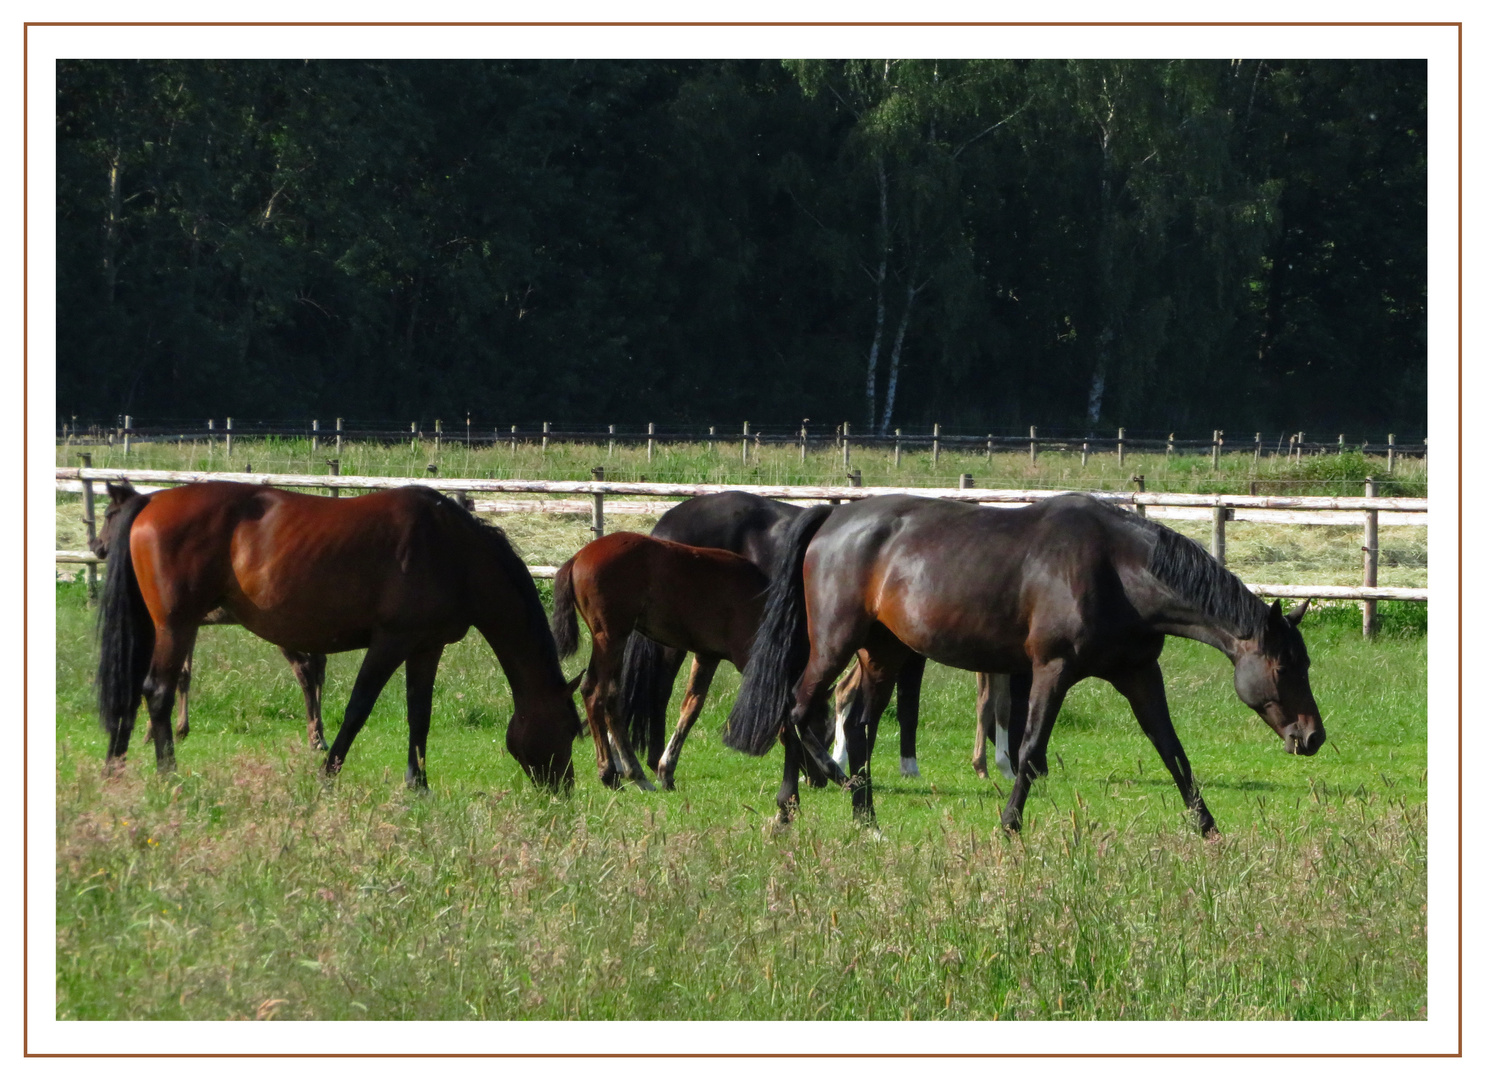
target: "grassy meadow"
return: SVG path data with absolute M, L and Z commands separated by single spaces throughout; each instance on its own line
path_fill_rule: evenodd
M 93 702 L 94 622 L 81 581 L 57 582 L 57 1008 L 59 1019 L 479 1019 L 1413 1019 L 1425 1016 L 1427 607 L 1383 603 L 1380 638 L 1364 642 L 1355 605 L 1320 606 L 1303 623 L 1329 742 L 1315 759 L 1294 758 L 1232 692 L 1231 666 L 1215 650 L 1173 638 L 1163 658 L 1172 713 L 1222 838 L 1203 842 L 1188 825 L 1169 777 L 1117 693 L 1091 680 L 1070 694 L 1051 741 L 1052 774 L 1033 789 L 1023 834 L 1009 838 L 996 825 L 1007 784 L 970 771 L 974 692 L 971 676 L 930 664 L 924 685 L 917 780 L 897 776 L 895 715 L 885 717 L 876 755 L 878 830 L 855 824 L 845 792 L 804 790 L 800 818 L 782 833 L 770 827 L 781 755 L 754 760 L 724 749 L 717 738 L 739 680 L 725 664 L 681 761 L 675 793 L 612 792 L 597 783 L 590 746 L 576 744 L 577 788 L 562 798 L 535 791 L 503 749 L 510 692 L 478 634 L 446 650 L 435 693 L 426 796 L 402 787 L 406 742 L 401 673 L 389 684 L 334 786 L 324 787 L 304 738 L 302 696 L 278 650 L 234 627 L 204 628 L 198 641 L 190 738 L 177 746 L 179 771 L 159 778 L 138 733 L 125 776 L 101 780 L 104 741 Z M 925 455 L 905 455 L 901 473 L 854 450 L 866 483 L 946 483 L 971 470 L 980 484 L 1109 487 L 1144 468 L 1150 490 L 1230 482 L 1246 492 L 1252 462 L 1226 479 L 1204 459 L 1140 462 L 1091 461 L 1087 481 L 1062 475 L 1080 463 L 1041 459 L 1034 478 L 1021 457 L 994 479 L 946 454 L 934 474 Z M 1357 530 L 1232 524 L 1229 565 L 1249 580 L 1355 581 Z M 798 451 L 766 449 L 760 476 L 740 475 L 737 449 L 693 448 L 689 463 L 645 462 L 643 449 L 617 448 L 610 477 L 797 483 Z M 604 448 L 541 449 L 445 454 L 442 474 L 584 477 Z M 562 561 L 584 540 L 583 520 L 521 516 L 502 520 L 530 563 Z M 1425 584 L 1424 529 L 1383 530 L 1383 584 Z M 325 696 L 327 729 L 337 727 L 360 655 L 332 656 Z M 190 451 L 147 446 L 130 455 L 130 467 L 224 466 L 165 457 Z M 380 447 L 342 471 L 397 474 L 399 448 Z M 305 470 L 308 444 L 279 458 L 248 452 L 255 471 Z M 58 497 L 58 546 L 77 528 L 77 497 Z M 1424 494 L 1425 476 L 1400 469 L 1409 494 Z M 648 528 L 652 520 L 610 519 L 610 528 Z M 428 446 L 401 470 L 423 470 Z

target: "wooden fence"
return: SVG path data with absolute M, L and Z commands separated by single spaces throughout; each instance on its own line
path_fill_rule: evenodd
M 746 421 L 731 431 L 719 431 L 717 424 L 701 429 L 658 431 L 652 422 L 642 431 L 623 431 L 613 423 L 602 429 L 554 429 L 550 421 L 525 425 L 475 426 L 468 415 L 462 428 L 456 423 L 447 429 L 437 418 L 431 430 L 412 420 L 406 428 L 348 427 L 342 417 L 322 429 L 319 419 L 297 424 L 255 423 L 245 426 L 227 417 L 223 426 L 210 419 L 202 426 L 162 424 L 135 426 L 133 417 L 125 415 L 116 425 L 76 424 L 76 418 L 59 423 L 57 441 L 64 445 L 121 445 L 126 455 L 132 442 L 220 442 L 230 458 L 235 438 L 309 439 L 314 449 L 334 447 L 338 454 L 344 441 L 406 442 L 438 449 L 443 445 L 539 445 L 544 449 L 555 443 L 607 444 L 611 452 L 617 443 L 645 444 L 649 460 L 657 445 L 684 443 L 737 444 L 745 462 L 751 446 L 797 444 L 803 460 L 811 448 L 839 452 L 848 470 L 852 446 L 892 447 L 896 463 L 904 448 L 929 449 L 936 463 L 942 448 L 973 449 L 989 458 L 996 453 L 1026 453 L 1034 463 L 1042 452 L 1080 453 L 1086 463 L 1089 453 L 1115 452 L 1123 465 L 1126 453 L 1210 453 L 1215 468 L 1224 456 L 1281 457 L 1294 461 L 1306 456 L 1355 450 L 1386 458 L 1387 471 L 1392 474 L 1396 459 L 1409 456 L 1427 457 L 1427 437 L 1416 443 L 1399 442 L 1392 432 L 1382 441 L 1347 439 L 1347 435 L 1308 439 L 1305 431 L 1233 436 L 1218 428 L 1205 438 L 1177 438 L 1174 431 L 1162 437 L 1128 435 L 1123 427 L 1113 436 L 1055 433 L 1030 425 L 1027 433 L 949 433 L 937 422 L 926 432 L 915 433 L 896 428 L 893 433 L 854 432 L 848 422 L 829 428 L 802 423 L 798 429 L 780 426 L 766 432 Z
M 604 535 L 604 514 L 661 514 L 670 502 L 700 495 L 738 490 L 803 504 L 846 502 L 886 494 L 907 494 L 1006 507 L 1026 505 L 1068 492 L 1047 490 L 1000 490 L 971 488 L 967 474 L 959 488 L 930 488 L 690 484 L 604 481 L 602 468 L 589 481 L 383 477 L 78 468 L 55 469 L 58 488 L 83 491 L 90 540 L 94 532 L 93 483 L 126 480 L 141 486 L 227 480 L 284 487 L 328 490 L 337 495 L 344 490 L 382 490 L 416 485 L 468 496 L 499 494 L 589 497 L 549 500 L 472 500 L 476 511 L 507 513 L 583 513 L 591 516 L 594 535 Z M 1249 585 L 1252 591 L 1265 596 L 1360 600 L 1363 604 L 1365 634 L 1373 635 L 1377 599 L 1427 601 L 1427 590 L 1377 587 L 1378 528 L 1384 526 L 1427 524 L 1427 498 L 1377 497 L 1372 481 L 1365 496 L 1308 496 L 1160 493 L 1137 491 L 1087 491 L 1089 496 L 1130 508 L 1142 515 L 1211 520 L 1211 553 L 1223 564 L 1226 554 L 1226 522 L 1236 520 L 1277 523 L 1361 525 L 1363 532 L 1363 579 L 1360 586 Z M 58 552 L 58 562 L 95 562 L 87 552 Z M 646 496 L 655 501 L 606 502 L 612 496 Z

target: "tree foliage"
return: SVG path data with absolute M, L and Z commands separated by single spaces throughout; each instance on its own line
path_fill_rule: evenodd
M 58 411 L 65 416 L 452 418 L 468 410 L 483 422 L 839 422 L 882 429 L 937 420 L 966 426 L 1320 428 L 1417 431 L 1425 425 L 1425 71 L 1423 63 L 1378 61 L 858 61 L 65 61 L 58 64 Z

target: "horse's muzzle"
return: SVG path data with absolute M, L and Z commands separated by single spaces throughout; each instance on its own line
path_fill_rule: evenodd
M 1284 733 L 1285 749 L 1287 753 L 1303 756 L 1311 756 L 1317 753 L 1326 740 L 1326 734 L 1318 718 L 1311 727 L 1307 728 L 1298 723 L 1290 725 Z

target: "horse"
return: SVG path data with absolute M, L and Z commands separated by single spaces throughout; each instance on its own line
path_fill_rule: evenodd
M 280 649 L 293 672 L 305 699 L 308 742 L 313 750 L 326 750 L 321 707 L 327 660 L 324 654 L 301 653 L 288 649 Z M 117 484 L 108 481 L 106 488 L 110 500 L 105 512 L 103 525 L 97 536 L 89 541 L 90 551 L 99 558 L 106 560 L 116 531 L 118 516 L 128 502 L 134 499 L 149 499 L 149 495 L 140 493 L 127 480 Z M 194 653 L 194 647 L 184 661 L 177 682 L 179 705 L 175 737 L 183 741 L 189 734 L 189 699 Z M 203 616 L 202 625 L 237 625 L 237 620 L 221 607 Z M 147 724 L 145 739 L 152 742 L 152 726 Z
M 619 675 L 627 643 L 635 633 L 679 653 L 694 652 L 695 660 L 686 705 L 666 757 L 669 771 L 657 774 L 663 786 L 672 789 L 674 764 L 719 662 L 725 658 L 741 671 L 748 663 L 749 649 L 761 615 L 768 579 L 750 560 L 726 550 L 690 546 L 633 532 L 616 532 L 590 542 L 559 568 L 554 583 L 553 633 L 560 657 L 570 656 L 578 647 L 577 619 L 581 615 L 594 644 L 581 689 L 602 780 L 611 787 L 627 779 L 646 790 L 653 790 L 630 743 L 630 731 L 645 718 L 630 714 L 628 726 L 618 704 Z
M 684 741 L 702 710 L 717 664 L 695 656 L 693 660 L 676 729 L 669 743 L 665 738 L 665 716 L 674 685 L 688 650 L 668 647 L 636 632 L 625 645 L 619 699 L 633 751 L 648 754 L 648 763 L 662 789 L 674 790 L 674 773 Z M 805 508 L 740 491 L 730 491 L 694 497 L 677 504 L 660 517 L 650 536 L 697 547 L 722 549 L 740 555 L 767 573 L 790 525 Z M 917 725 L 917 692 L 923 669 L 905 668 L 899 678 L 900 755 L 917 769 L 912 737 Z M 814 785 L 824 786 L 826 779 L 807 762 L 807 774 Z
M 1278 601 L 1268 607 L 1197 544 L 1165 527 L 1081 494 L 1071 494 L 992 514 L 952 502 L 899 495 L 876 497 L 829 512 L 810 509 L 795 519 L 774 573 L 753 655 L 724 734 L 724 744 L 757 757 L 767 752 L 782 729 L 795 729 L 798 745 L 836 782 L 851 787 L 855 814 L 873 819 L 866 728 L 886 703 L 885 689 L 912 652 L 967 670 L 1031 675 L 1026 729 L 1018 749 L 1016 776 L 1000 822 L 1008 831 L 1020 830 L 1025 802 L 1064 697 L 1073 685 L 1090 676 L 1108 680 L 1129 702 L 1138 722 L 1160 755 L 1202 835 L 1217 833 L 1171 720 L 1158 660 L 1168 633 L 1217 647 L 1233 664 L 1237 697 L 1267 721 L 1291 754 L 1314 755 L 1325 742 L 1324 724 L 1309 685 L 1309 659 L 1299 627 L 1307 602 L 1285 615 Z M 859 650 L 865 688 L 847 725 L 850 777 L 840 769 L 814 737 L 811 721 L 824 710 L 832 682 Z M 786 742 L 784 781 L 777 798 L 780 824 L 787 823 L 797 806 L 798 766 Z
M 443 649 L 475 627 L 490 645 L 510 682 L 515 709 L 505 737 L 508 750 L 535 784 L 557 790 L 573 784 L 572 742 L 582 730 L 535 584 L 503 533 L 439 492 L 415 485 L 345 500 L 288 492 L 261 485 L 211 481 L 169 489 L 126 503 L 119 513 L 100 609 L 99 708 L 108 741 L 105 775 L 122 770 L 141 695 L 146 699 L 159 772 L 174 769 L 174 749 L 169 718 L 179 674 L 205 616 L 220 607 L 252 633 L 281 647 L 308 654 L 366 649 L 344 716 L 322 769 L 328 779 L 339 773 L 354 739 L 393 671 L 405 664 L 409 731 L 406 782 L 414 788 L 427 788 L 426 749 L 434 680 Z

